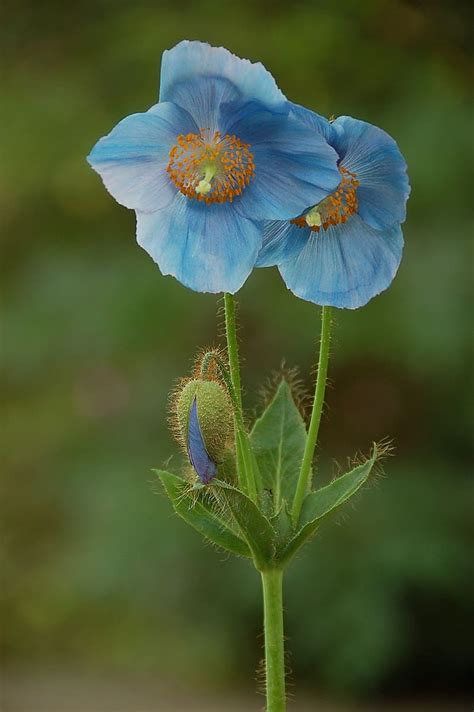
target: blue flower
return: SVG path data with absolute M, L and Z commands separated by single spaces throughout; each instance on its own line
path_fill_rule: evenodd
M 269 221 L 265 224 L 263 246 L 258 258 L 257 266 L 277 265 L 287 286 L 295 295 L 317 304 L 354 309 L 364 305 L 391 284 L 400 264 L 403 248 L 402 223 L 406 216 L 406 204 L 410 190 L 405 161 L 393 139 L 385 132 L 369 123 L 344 116 L 331 122 L 300 106 L 293 105 L 293 111 L 306 125 L 325 138 L 338 154 L 340 181 L 336 190 L 320 202 L 316 197 L 301 215 L 295 216 L 289 221 Z
M 262 65 L 238 58 L 223 48 L 215 48 L 203 43 L 185 41 L 163 54 L 159 103 L 145 112 L 128 116 L 95 145 L 88 159 L 116 201 L 137 212 L 137 240 L 159 266 L 163 274 L 170 274 L 192 289 L 204 292 L 235 292 L 240 288 L 253 268 L 262 243 L 262 220 L 286 220 L 302 212 L 310 202 L 323 200 L 338 185 L 337 155 L 322 136 L 300 120 L 290 107 L 271 75 Z

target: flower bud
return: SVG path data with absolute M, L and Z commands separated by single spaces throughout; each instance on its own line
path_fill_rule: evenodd
M 217 465 L 221 463 L 232 431 L 233 423 L 233 413 L 230 400 L 225 390 L 218 382 L 199 379 L 191 379 L 177 394 L 175 409 L 178 438 L 185 448 L 192 464 L 202 482 L 206 484 L 214 477 L 217 471 Z

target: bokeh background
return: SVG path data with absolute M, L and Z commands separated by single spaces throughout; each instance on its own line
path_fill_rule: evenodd
M 134 214 L 115 204 L 84 160 L 92 144 L 123 116 L 149 107 L 156 100 L 161 52 L 183 38 L 206 40 L 268 65 L 286 95 L 326 115 L 349 114 L 380 125 L 395 136 L 408 162 L 412 186 L 404 259 L 393 286 L 359 312 L 337 312 L 328 404 L 322 429 L 319 462 L 322 483 L 357 450 L 368 451 L 372 440 L 392 436 L 397 455 L 386 464 L 386 477 L 366 491 L 338 524 L 329 524 L 290 569 L 285 588 L 292 689 L 299 691 L 293 709 L 470 709 L 472 665 L 472 481 L 469 414 L 472 191 L 471 59 L 469 52 L 470 3 L 403 0 L 186 2 L 17 0 L 3 5 L 1 44 L 6 61 L 2 79 L 2 164 L 0 203 L 2 234 L 4 402 L 2 496 L 2 688 L 0 708 L 6 712 L 131 712 L 185 710 L 258 710 L 264 698 L 254 696 L 255 673 L 262 651 L 259 579 L 246 563 L 218 555 L 176 517 L 154 481 L 151 466 L 179 467 L 178 449 L 167 430 L 167 395 L 177 378 L 187 373 L 197 347 L 222 342 L 218 299 L 190 292 L 171 278 L 164 278 L 134 241 Z M 289 295 L 276 270 L 255 271 L 239 295 L 246 406 L 259 411 L 258 385 L 283 363 L 299 366 L 302 383 L 310 390 L 319 319 L 318 309 Z

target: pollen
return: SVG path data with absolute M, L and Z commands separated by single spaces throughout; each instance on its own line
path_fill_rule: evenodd
M 339 166 L 339 170 L 341 174 L 341 180 L 336 190 L 304 215 L 290 221 L 299 227 L 308 228 L 315 232 L 319 232 L 320 229 L 327 230 L 330 226 L 334 226 L 346 222 L 350 216 L 356 213 L 358 208 L 357 191 L 360 183 L 357 179 L 357 174 L 350 171 L 343 166 Z
M 170 178 L 181 193 L 188 197 L 208 204 L 230 202 L 242 193 L 249 184 L 255 172 L 255 166 L 249 143 L 245 144 L 236 136 L 227 134 L 222 137 L 221 132 L 203 128 L 198 134 L 179 135 L 169 154 L 169 162 L 166 169 Z

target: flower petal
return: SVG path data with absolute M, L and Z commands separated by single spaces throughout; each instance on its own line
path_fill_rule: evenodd
M 269 105 L 275 105 L 285 101 L 285 97 L 279 89 L 273 77 L 260 62 L 254 63 L 236 56 L 223 47 L 213 47 L 206 43 L 185 40 L 179 43 L 173 48 L 164 52 L 162 58 L 160 92 L 160 101 L 170 101 L 173 94 L 174 85 L 190 79 L 195 79 L 201 77 L 210 77 L 227 79 L 236 87 L 240 95 L 244 100 L 257 99 Z
M 261 226 L 238 215 L 231 204 L 206 204 L 177 193 L 174 202 L 163 210 L 150 214 L 137 212 L 137 241 L 150 255 L 158 265 L 163 274 L 173 276 L 186 286 L 196 291 L 213 293 L 238 291 L 253 269 L 261 243 Z
M 308 229 L 306 245 L 295 259 L 282 263 L 279 268 L 286 285 L 296 296 L 320 305 L 331 305 L 336 307 L 353 309 L 363 306 L 372 298 L 388 287 L 396 274 L 401 259 L 403 247 L 403 236 L 399 224 L 384 231 L 376 231 L 355 215 L 344 224 L 332 227 L 325 231 L 314 232 Z
M 216 465 L 210 457 L 206 448 L 199 423 L 196 398 L 194 398 L 191 408 L 189 419 L 187 443 L 187 450 L 189 459 L 199 478 L 203 484 L 207 484 L 214 478 L 217 473 L 217 469 Z
M 98 141 L 87 158 L 93 169 L 99 173 L 107 189 L 119 203 L 129 208 L 150 212 L 166 207 L 174 198 L 176 191 L 166 172 L 170 149 L 175 143 L 178 134 L 198 131 L 197 127 L 188 113 L 178 106 L 165 102 L 154 106 L 146 112 L 131 115 L 119 122 L 109 134 Z
M 337 155 L 322 136 L 286 112 L 271 111 L 258 102 L 249 102 L 239 108 L 231 104 L 222 107 L 221 125 L 226 133 L 234 134 L 250 145 L 255 164 L 255 174 L 235 205 L 239 212 L 246 217 L 259 220 L 286 220 L 299 215 L 306 209 L 323 199 L 336 188 L 341 178 L 337 166 Z
M 332 142 L 335 138 L 335 130 L 333 124 L 326 118 L 312 111 L 301 105 L 290 102 L 291 110 L 294 115 L 307 126 L 318 132 L 333 146 Z
M 240 92 L 230 81 L 221 77 L 208 77 L 204 76 L 190 79 L 172 84 L 167 92 L 168 100 L 182 107 L 189 113 L 200 128 L 208 128 L 211 132 L 219 129 L 219 114 L 221 105 L 235 102 L 239 100 Z
M 340 157 L 342 165 L 356 173 L 361 185 L 357 188 L 358 212 L 362 219 L 374 228 L 380 230 L 404 221 L 406 217 L 406 204 L 410 191 L 405 161 L 395 141 L 384 131 L 368 123 L 345 116 L 336 119 L 333 124 L 335 131 L 333 144 Z
M 299 227 L 289 221 L 266 221 L 264 224 L 262 247 L 257 258 L 256 267 L 267 267 L 281 264 L 283 262 L 296 258 L 306 244 L 308 239 L 308 230 Z

